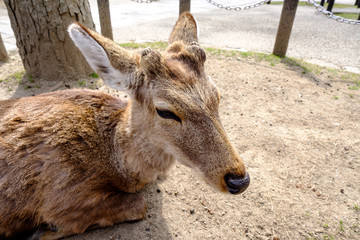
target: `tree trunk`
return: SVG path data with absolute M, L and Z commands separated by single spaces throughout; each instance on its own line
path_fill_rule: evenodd
M 67 27 L 74 22 L 79 22 L 88 27 L 94 30 L 94 24 L 92 18 L 88 0 L 4 0 L 7 8 L 11 23 L 16 39 L 18 49 L 24 66 L 28 74 L 37 79 L 42 79 L 50 81 L 63 81 L 72 80 L 89 75 L 92 71 L 82 55 L 73 43 L 68 34 Z
M 113 35 L 111 23 L 110 8 L 109 4 L 109 0 L 97 0 L 99 15 L 100 22 L 101 28 L 101 34 L 106 37 L 112 40 L 113 40 Z

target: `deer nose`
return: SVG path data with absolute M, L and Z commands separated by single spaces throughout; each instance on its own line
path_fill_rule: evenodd
M 237 174 L 230 173 L 225 175 L 224 179 L 227 186 L 228 190 L 231 194 L 239 194 L 245 191 L 248 187 L 250 183 L 250 177 L 248 173 L 246 172 L 245 176 L 241 176 Z

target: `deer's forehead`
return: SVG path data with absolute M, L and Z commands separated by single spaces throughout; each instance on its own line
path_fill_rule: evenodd
M 157 89 L 156 94 L 156 99 L 161 99 L 168 104 L 172 105 L 176 108 L 185 110 L 188 109 L 194 110 L 197 109 L 199 110 L 204 108 L 209 109 L 217 108 L 219 101 L 219 93 L 217 88 L 213 82 L 206 79 L 201 80 L 203 81 L 196 81 L 191 83 L 181 82 L 174 85 L 169 85 L 166 87 Z
M 180 61 L 173 59 L 167 59 L 165 62 L 167 70 L 169 80 L 171 81 L 171 84 L 187 87 L 191 86 L 204 79 L 205 77 L 205 73 L 203 72 L 200 73 L 194 69 L 193 65 Z

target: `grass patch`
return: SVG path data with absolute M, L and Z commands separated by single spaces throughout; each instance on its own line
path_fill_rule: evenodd
M 343 4 L 339 4 L 335 3 L 333 7 L 334 8 L 355 8 L 353 9 L 358 8 L 354 5 Z M 298 6 L 314 6 L 306 1 L 302 1 L 298 3 Z M 277 1 L 273 2 L 272 0 L 271 5 L 283 5 L 283 2 L 275 2 Z M 328 3 L 325 3 L 324 6 L 325 9 L 327 9 Z M 318 5 L 319 4 L 321 3 L 317 1 Z
M 84 80 L 79 80 L 78 82 L 79 86 L 85 86 L 86 85 L 86 81 Z
M 302 74 L 306 74 L 311 73 L 320 74 L 322 69 L 324 69 L 320 66 L 315 64 L 308 63 L 300 59 L 293 58 L 289 58 L 285 57 L 282 62 L 289 66 L 295 66 L 300 68 L 302 72 Z
M 359 15 L 360 14 L 350 13 L 338 13 L 335 15 L 342 17 L 346 19 L 352 19 L 357 20 Z
M 28 76 L 27 77 L 29 82 L 34 83 L 35 81 L 32 76 L 33 75 L 28 74 Z
M 299 1 L 298 6 L 313 6 L 307 2 L 300 2 Z M 270 5 L 283 5 L 283 2 L 273 1 L 271 1 Z
M 16 82 L 17 82 L 21 84 L 22 82 L 22 80 L 25 74 L 25 71 L 20 71 L 15 73 L 11 76 Z
M 356 204 L 354 204 L 354 207 L 355 211 L 360 211 L 360 207 Z
M 253 52 L 244 52 L 236 50 L 232 50 L 222 49 L 208 47 L 204 49 L 209 55 L 236 58 L 238 59 L 245 58 L 253 59 L 257 61 L 264 61 L 269 62 L 271 66 L 274 66 L 282 62 L 282 58 L 274 55 L 273 54 L 269 54 Z
M 339 223 L 339 230 L 340 232 L 344 232 L 344 224 L 342 220 L 340 220 Z
M 26 72 L 24 71 L 26 70 L 21 70 L 23 71 L 19 71 L 12 74 L 7 77 L 6 78 L 1 80 L 0 82 L 8 83 L 12 83 L 14 82 L 18 84 L 22 84 L 22 80 Z
M 167 48 L 168 44 L 167 42 L 150 42 L 146 43 L 122 43 L 118 45 L 125 48 L 136 49 L 146 48 L 149 47 L 158 50 L 165 50 Z
M 324 235 L 323 238 L 323 240 L 335 240 L 335 237 L 332 235 Z
M 359 90 L 359 87 L 357 86 L 351 86 L 350 85 L 349 90 Z
M 91 73 L 90 76 L 92 78 L 99 78 L 99 75 L 98 74 L 94 72 L 95 73 Z
M 352 8 L 356 9 L 358 7 L 352 4 L 351 5 L 347 4 L 339 4 L 335 3 L 333 6 L 333 8 Z M 327 9 L 328 3 L 325 3 L 324 6 L 325 9 Z
M 354 85 L 353 86 L 349 86 L 349 90 L 359 90 L 360 88 L 360 81 L 354 81 Z

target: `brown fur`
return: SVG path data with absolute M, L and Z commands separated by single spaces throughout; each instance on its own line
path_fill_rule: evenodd
M 188 12 L 183 12 L 179 17 L 178 21 L 177 21 L 169 39 L 169 43 L 173 43 L 176 41 L 182 41 L 186 44 L 190 44 L 192 42 L 198 42 L 197 31 L 197 25 L 194 17 Z
M 144 199 L 136 192 L 166 172 L 176 159 L 201 174 L 208 183 L 217 189 L 224 192 L 228 191 L 224 178 L 225 174 L 232 173 L 245 176 L 245 167 L 238 155 L 231 145 L 221 124 L 218 113 L 219 93 L 215 85 L 204 72 L 205 52 L 197 45 L 189 44 L 189 37 L 195 35 L 193 26 L 197 24 L 188 12 L 182 15 L 174 28 L 171 39 L 176 39 L 163 54 L 147 48 L 141 55 L 128 52 L 109 40 L 79 25 L 72 25 L 69 30 L 78 46 L 89 43 L 89 49 L 95 52 L 83 51 L 84 55 L 107 84 L 115 87 L 119 86 L 130 94 L 133 100 L 128 102 L 113 97 L 101 92 L 86 90 L 68 90 L 31 97 L 0 102 L 0 236 L 9 237 L 21 232 L 33 229 L 45 224 L 57 230 L 36 233 L 40 239 L 56 239 L 83 232 L 88 228 L 110 226 L 117 223 L 144 218 L 146 207 Z M 182 122 L 160 117 L 157 113 L 158 109 L 173 112 Z M 184 35 L 186 31 L 193 32 Z

